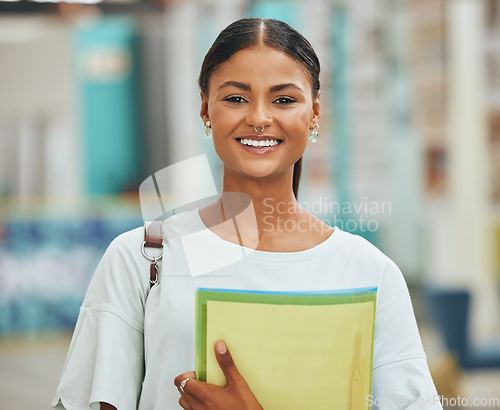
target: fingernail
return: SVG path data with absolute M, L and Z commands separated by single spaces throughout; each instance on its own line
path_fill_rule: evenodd
M 227 348 L 224 342 L 222 341 L 218 341 L 216 344 L 216 349 L 218 353 L 219 354 L 221 355 L 226 353 L 227 352 Z

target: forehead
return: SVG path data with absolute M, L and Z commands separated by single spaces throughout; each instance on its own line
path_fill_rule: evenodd
M 258 47 L 239 51 L 229 60 L 222 64 L 217 70 L 210 80 L 209 90 L 216 90 L 219 85 L 227 81 L 236 81 L 246 83 L 250 85 L 252 89 L 260 86 L 265 87 L 286 83 L 294 83 L 298 85 L 306 92 L 312 92 L 312 80 L 301 64 L 288 55 L 280 51 L 267 47 Z

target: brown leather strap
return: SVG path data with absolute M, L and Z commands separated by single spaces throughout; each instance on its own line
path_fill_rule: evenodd
M 158 267 L 157 263 L 151 263 L 150 268 L 150 288 L 152 288 L 157 281 L 158 277 Z
M 153 221 L 151 222 L 146 222 L 144 226 L 145 232 L 145 246 L 148 247 L 161 248 L 163 240 L 162 231 L 162 226 L 161 221 Z
M 162 248 L 163 242 L 162 230 L 162 226 L 160 221 L 154 221 L 150 222 L 146 222 L 144 225 L 144 230 L 145 234 L 144 241 L 144 247 Z M 156 259 L 148 258 L 151 260 L 150 271 L 150 289 L 157 283 L 158 279 L 158 261 L 161 257 Z M 143 255 L 145 251 L 143 247 Z

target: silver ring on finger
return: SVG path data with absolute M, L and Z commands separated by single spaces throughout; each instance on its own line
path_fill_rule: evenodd
M 188 381 L 192 379 L 193 378 L 187 378 L 181 382 L 180 385 L 180 390 L 184 393 L 186 393 L 184 389 Z

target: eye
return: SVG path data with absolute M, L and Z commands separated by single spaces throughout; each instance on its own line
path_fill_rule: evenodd
M 296 102 L 296 100 L 290 97 L 279 97 L 273 102 L 280 104 L 291 104 Z
M 228 97 L 227 97 L 223 100 L 225 101 L 233 103 L 242 103 L 247 101 L 241 96 L 230 96 Z

